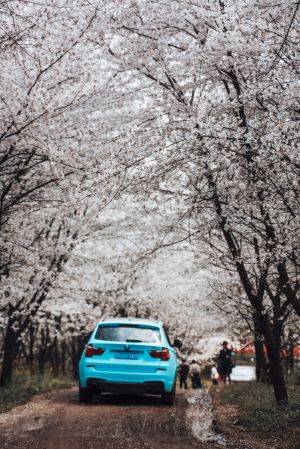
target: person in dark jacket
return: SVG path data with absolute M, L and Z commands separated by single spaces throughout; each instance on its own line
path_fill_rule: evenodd
M 189 372 L 189 365 L 187 364 L 185 359 L 183 359 L 179 367 L 179 374 L 180 384 L 180 388 L 184 387 L 186 389 L 188 388 L 187 383 L 187 379 Z
M 224 341 L 222 345 L 223 349 L 219 351 L 219 371 L 222 381 L 226 384 L 228 378 L 228 382 L 231 383 L 232 363 L 232 352 L 228 347 L 228 342 Z

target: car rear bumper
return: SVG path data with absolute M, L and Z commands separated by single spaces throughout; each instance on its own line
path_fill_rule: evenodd
M 119 385 L 126 386 L 123 388 L 135 387 L 132 389 L 140 388 L 141 391 L 146 389 L 153 385 L 163 385 L 163 391 L 171 392 L 176 374 L 174 367 L 166 366 L 158 366 L 150 372 L 141 372 L 141 368 L 132 366 L 131 371 L 117 371 L 113 364 L 101 366 L 89 366 L 85 363 L 81 363 L 79 372 L 80 376 L 80 383 L 81 387 L 87 387 L 89 379 L 94 379 L 95 382 L 104 382 L 106 386 L 110 385 L 114 386 Z M 161 393 L 161 387 L 158 392 Z
M 88 388 L 89 388 L 96 392 L 124 393 L 158 394 L 165 392 L 164 382 L 160 381 L 146 381 L 141 383 L 125 382 L 109 382 L 104 379 L 92 378 L 88 378 L 86 383 Z

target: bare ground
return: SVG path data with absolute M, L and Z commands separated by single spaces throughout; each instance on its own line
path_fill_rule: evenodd
M 77 389 L 73 389 L 59 390 L 34 397 L 28 404 L 16 408 L 0 415 L 0 449 L 136 449 L 221 449 L 225 447 L 229 449 L 265 449 L 266 446 L 254 446 L 252 442 L 237 435 L 233 439 L 227 431 L 226 439 L 220 435 L 214 434 L 212 430 L 212 416 L 208 393 L 204 391 L 198 391 L 195 395 L 192 391 L 178 394 L 176 404 L 173 408 L 160 404 L 160 398 L 154 397 L 107 396 L 96 398 L 93 404 L 79 404 L 77 397 Z M 278 448 L 269 442 L 268 449 Z

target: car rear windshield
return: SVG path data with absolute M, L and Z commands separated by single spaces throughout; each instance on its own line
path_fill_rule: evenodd
M 157 328 L 143 327 L 132 325 L 119 325 L 117 326 L 99 326 L 96 333 L 95 338 L 100 340 L 107 341 L 135 342 L 156 343 L 160 343 L 160 330 Z

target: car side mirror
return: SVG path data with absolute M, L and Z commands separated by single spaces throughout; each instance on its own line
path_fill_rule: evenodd
M 181 340 L 176 338 L 174 341 L 173 346 L 174 347 L 178 348 L 179 349 L 183 348 L 182 347 L 182 345 L 183 345 Z

